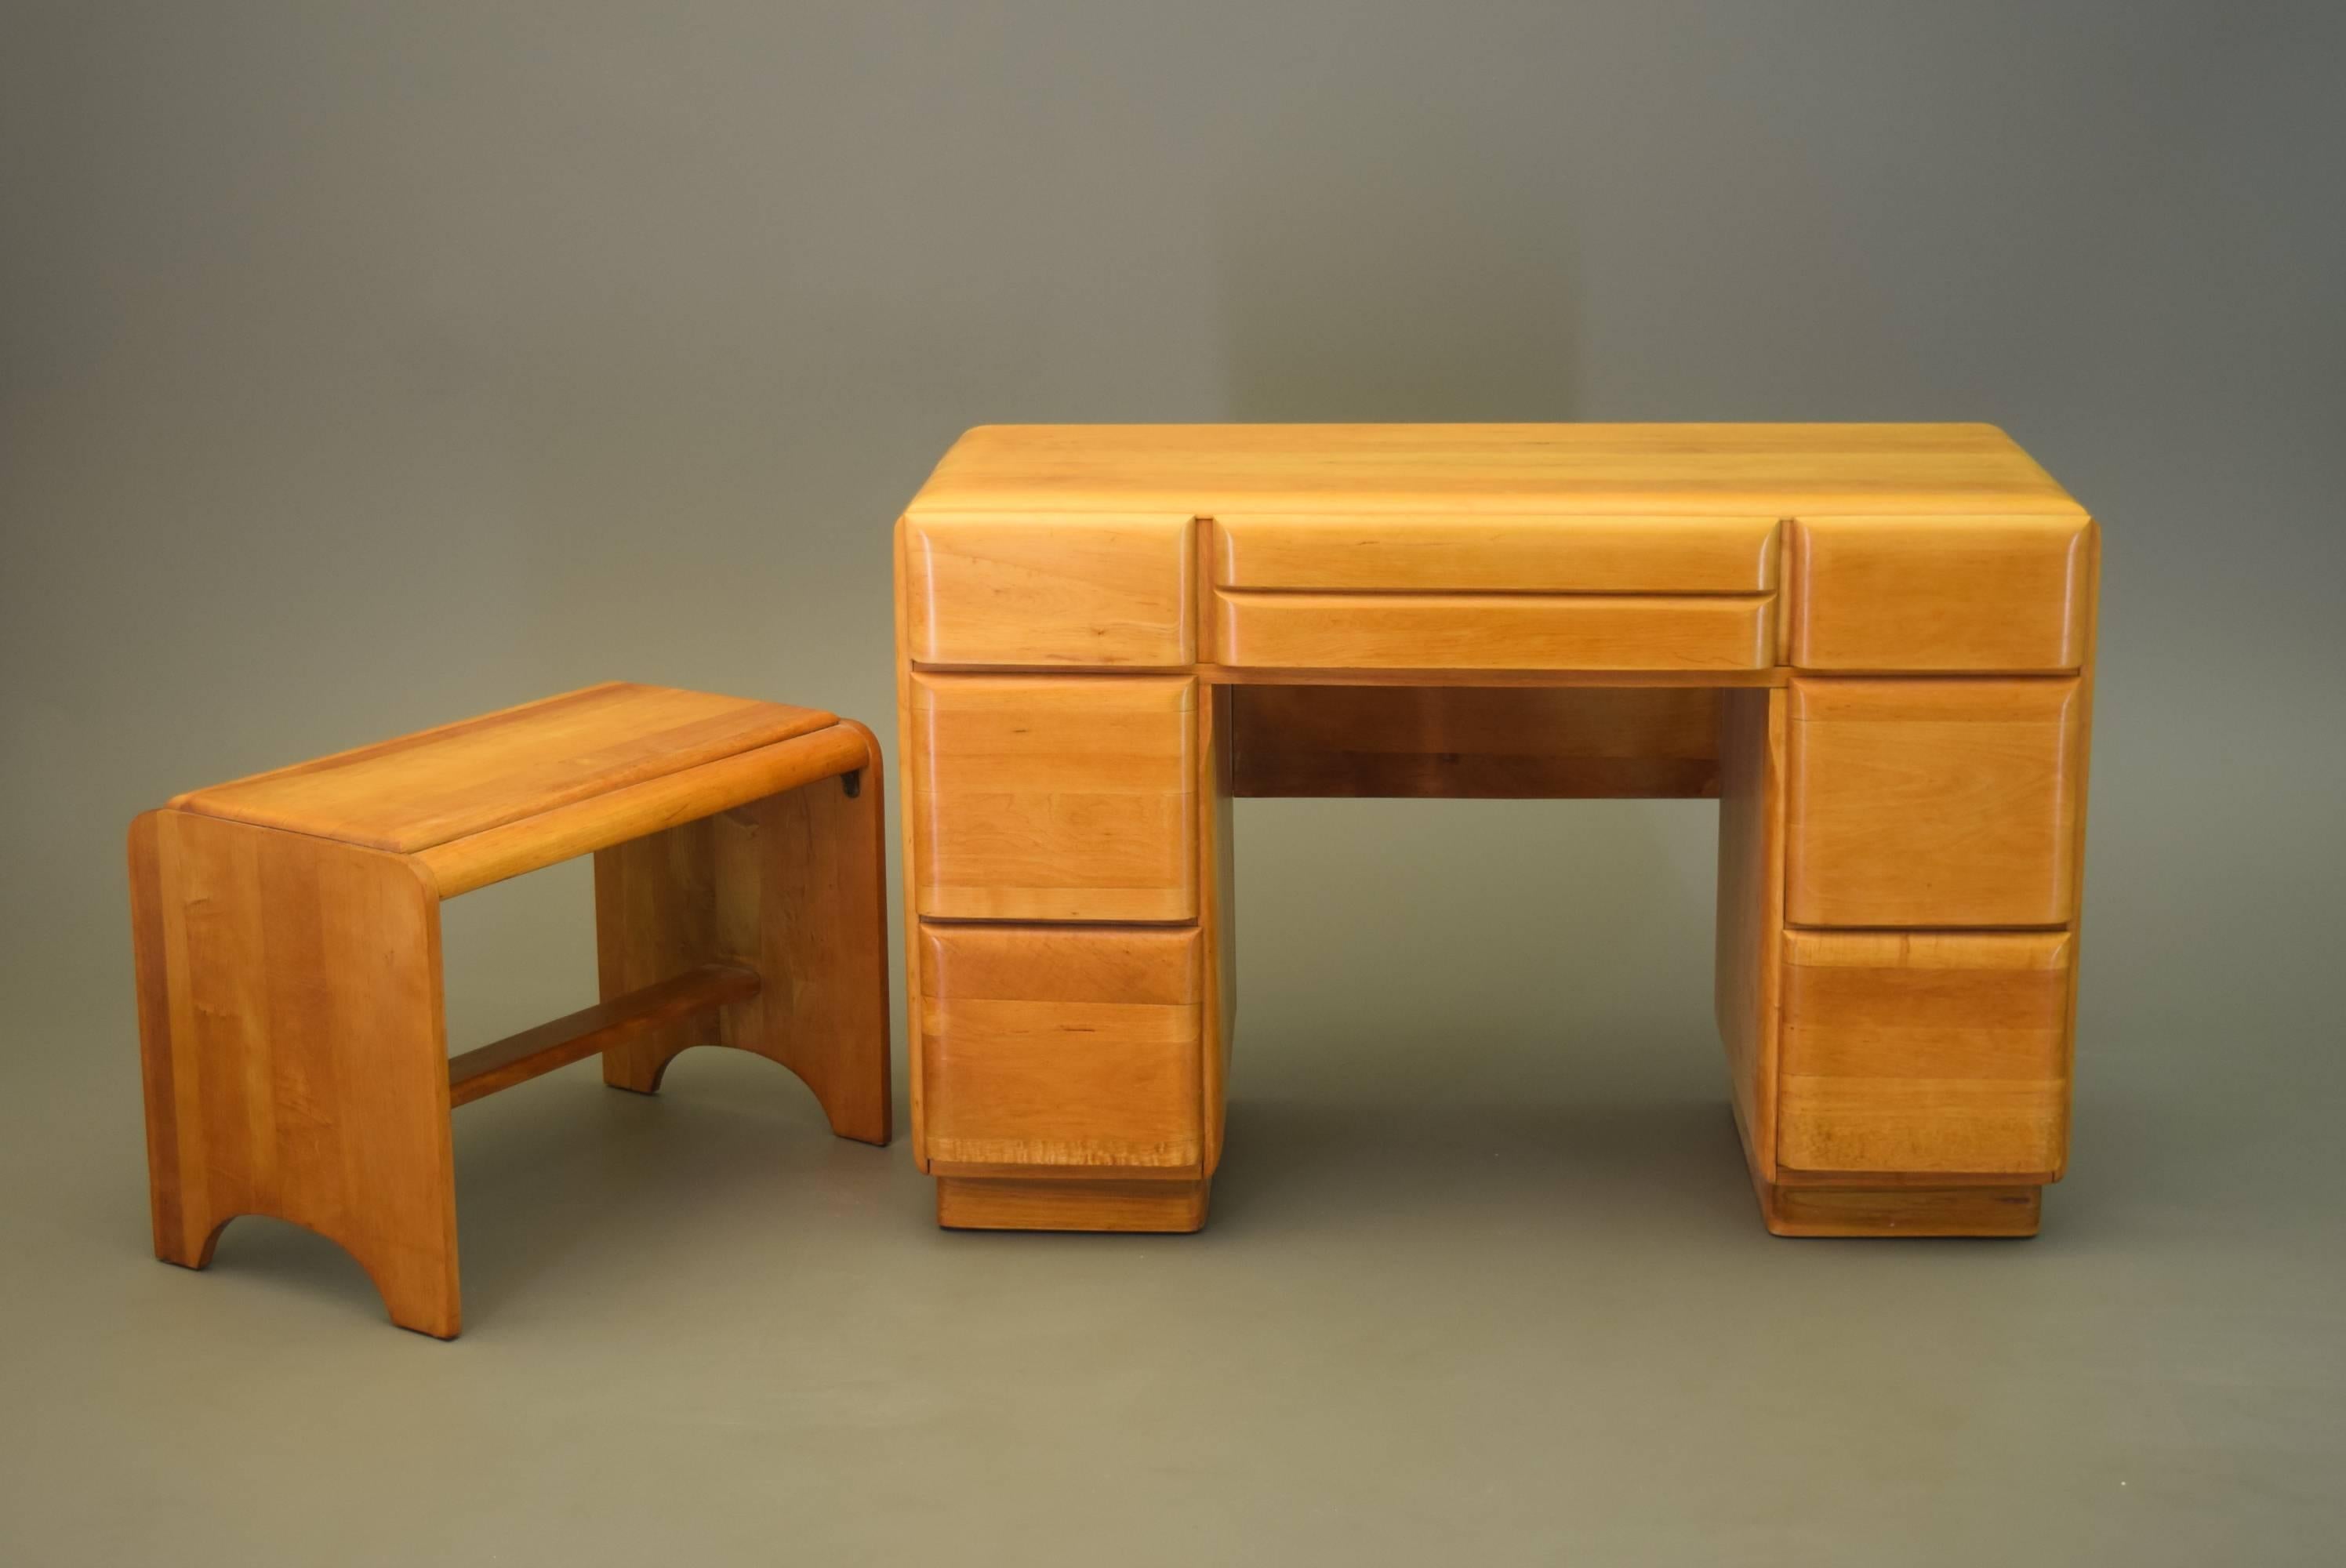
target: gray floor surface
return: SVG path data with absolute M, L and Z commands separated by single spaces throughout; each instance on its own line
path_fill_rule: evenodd
M 1764 1235 L 1746 1185 L 1699 998 L 1658 1026 L 1531 1029 L 1474 974 L 1402 975 L 1399 951 L 1369 954 L 1316 1013 L 1290 1005 L 1310 980 L 1309 940 L 1297 973 L 1250 974 L 1271 1016 L 1243 1034 L 1228 1156 L 1209 1230 L 1186 1238 L 940 1233 L 904 1142 L 881 1152 L 830 1138 L 808 1094 L 771 1064 L 709 1050 L 688 1054 L 656 1099 L 605 1090 L 589 1063 L 459 1112 L 456 1139 L 467 1333 L 448 1346 L 389 1329 L 362 1272 L 328 1243 L 272 1221 L 238 1221 L 201 1276 L 148 1257 L 127 993 L 77 1016 L 27 1020 L 49 1048 L 19 1052 L 0 1145 L 9 1192 L 0 1311 L 0 1536 L 9 1563 L 2331 1563 L 2345 1558 L 2346 1370 L 2332 1083 L 2288 1085 L 2176 1068 L 2188 1051 L 2087 1052 L 2072 1179 L 2049 1192 L 2045 1234 L 2029 1242 L 1797 1242 Z M 541 998 L 455 966 L 462 1023 L 526 1023 Z M 1411 984 L 1440 1007 L 1390 1005 Z M 494 933 L 495 909 L 450 938 Z

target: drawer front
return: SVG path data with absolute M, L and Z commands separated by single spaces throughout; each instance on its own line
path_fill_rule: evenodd
M 1190 678 L 915 675 L 911 677 L 910 810 L 913 820 L 916 909 L 922 915 L 955 919 L 1181 922 L 1198 917 L 1195 726 L 1196 682 Z
M 1194 662 L 1196 610 L 1194 523 L 1188 515 L 923 515 L 903 519 L 902 565 L 907 656 L 921 664 L 1052 667 L 1178 667 Z
M 2068 1103 L 2068 1005 L 2075 960 L 2070 933 L 1794 932 L 1786 934 L 1778 1132 L 1779 1167 L 1790 1171 L 2049 1176 L 2064 1168 Z
M 2082 727 L 2077 680 L 1793 680 L 1788 751 L 1787 917 L 1794 924 L 1872 927 L 2055 926 L 2071 922 L 2076 905 L 2076 831 Z
M 1836 517 L 1797 521 L 1791 525 L 1789 659 L 1797 667 L 1814 670 L 1950 672 L 2064 671 L 2081 667 L 2090 637 L 2097 543 L 2092 523 L 2081 517 Z
M 927 1157 L 938 1170 L 1124 1166 L 1180 1176 L 1202 1169 L 1202 946 L 1198 930 L 923 924 L 922 1044 Z
M 1779 523 L 1774 517 L 1426 516 L 1365 514 L 1344 516 L 1220 515 L 1214 522 L 1215 581 L 1219 586 L 1279 589 L 1658 594 L 1760 594 L 1776 588 Z
M 1654 596 L 1587 595 L 1332 594 L 1216 590 L 1216 654 L 1225 666 L 1292 669 L 1662 670 L 1749 671 L 1772 667 L 1775 651 L 1774 598 L 1767 596 Z

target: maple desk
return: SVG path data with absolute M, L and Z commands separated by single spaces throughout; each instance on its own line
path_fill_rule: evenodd
M 954 446 L 899 524 L 897 575 L 914 1148 L 950 1227 L 1182 1230 L 1200 1226 L 1220 1149 L 1232 1019 L 1229 799 L 1235 796 L 1714 797 L 1721 807 L 1716 1000 L 1738 1124 L 1768 1227 L 1786 1234 L 2030 1234 L 2065 1161 L 2098 537 L 2086 514 L 1999 430 L 1979 425 L 983 426 Z

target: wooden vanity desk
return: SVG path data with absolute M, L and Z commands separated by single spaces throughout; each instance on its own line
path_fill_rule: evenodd
M 1738 1125 L 1768 1227 L 1789 1235 L 2030 1235 L 2066 1160 L 2098 538 L 2093 520 L 2002 432 L 1983 425 L 1033 426 L 974 429 L 950 451 L 899 524 L 896 566 L 913 1134 L 920 1168 L 937 1177 L 941 1223 L 973 1227 L 1187 1231 L 1201 1226 L 1220 1149 L 1232 1023 L 1229 806 L 1233 797 L 1718 798 L 1721 814 L 1715 996 Z

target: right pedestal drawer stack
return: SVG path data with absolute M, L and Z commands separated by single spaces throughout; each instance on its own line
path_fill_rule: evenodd
M 1829 518 L 1788 524 L 1789 685 L 1781 697 L 1783 887 L 1772 1147 L 1753 1153 L 1777 1186 L 1770 1223 L 1790 1231 L 1835 1228 L 1833 1203 L 1786 1190 L 1997 1186 L 2028 1190 L 2011 1227 L 2035 1228 L 2035 1186 L 2061 1176 L 2066 1161 L 2096 539 L 2090 521 L 2069 518 Z

